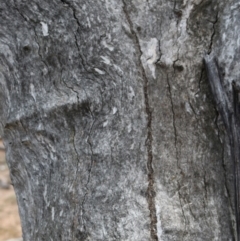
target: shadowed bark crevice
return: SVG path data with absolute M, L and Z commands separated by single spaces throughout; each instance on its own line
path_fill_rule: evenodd
M 223 85 L 223 77 L 219 68 L 218 60 L 215 56 L 208 55 L 204 57 L 205 68 L 206 66 L 208 80 L 210 84 L 214 99 L 216 103 L 217 110 L 218 110 L 222 118 L 225 127 L 226 133 L 229 139 L 231 151 L 231 155 L 233 164 L 233 169 L 235 192 L 235 214 L 236 220 L 237 240 L 240 240 L 240 186 L 239 184 L 240 180 L 240 159 L 239 148 L 240 144 L 239 131 L 240 131 L 239 126 L 239 102 L 238 91 L 233 80 L 232 84 L 232 88 L 229 93 L 232 94 L 232 98 L 229 95 L 226 91 Z M 224 175 L 226 181 L 225 169 L 223 165 Z M 230 100 L 232 99 L 232 104 Z
M 143 88 L 145 105 L 147 117 L 147 136 L 146 141 L 148 156 L 147 166 L 148 168 L 148 183 L 147 196 L 150 214 L 150 219 L 151 225 L 150 229 L 151 235 L 152 240 L 158 241 L 157 228 L 157 221 L 155 201 L 154 178 L 153 162 L 152 145 L 153 140 L 152 133 L 152 111 L 150 106 L 148 92 L 149 92 L 148 87 L 148 82 L 149 82 L 143 65 L 141 60 L 142 52 L 139 39 L 134 29 L 134 26 L 127 9 L 128 8 L 127 4 L 125 0 L 122 0 L 123 4 L 123 10 L 129 25 L 130 29 L 134 42 L 136 51 L 138 55 L 138 65 L 140 68 L 142 76 L 143 82 Z

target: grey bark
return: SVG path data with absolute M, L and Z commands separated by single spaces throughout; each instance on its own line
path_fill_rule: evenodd
M 239 136 L 240 132 L 239 125 L 240 121 L 239 95 L 239 87 L 237 87 L 235 80 L 230 80 L 231 84 L 232 84 L 231 88 L 227 90 L 224 86 L 222 70 L 220 69 L 218 61 L 216 57 L 214 59 L 208 56 L 204 58 L 207 71 L 207 73 L 211 86 L 212 91 L 215 98 L 216 104 L 225 126 L 227 134 L 229 138 L 233 167 L 234 180 L 235 202 L 236 225 L 237 231 L 237 236 L 239 241 L 240 237 L 240 190 L 240 155 L 239 150 L 240 144 L 240 140 Z
M 212 58 L 216 58 L 223 75 L 221 82 L 226 96 L 232 96 L 232 79 L 238 86 L 239 63 L 239 40 L 238 36 L 239 4 L 237 0 L 190 0 L 186 1 L 128 0 L 66 0 L 38 1 L 2 0 L 0 8 L 0 103 L 1 133 L 4 138 L 12 181 L 17 197 L 23 231 L 24 241 L 63 240 L 130 240 L 196 241 L 205 240 L 237 240 L 235 211 L 234 166 L 231 153 L 232 141 L 224 134 L 225 128 L 218 114 L 203 63 L 203 57 L 210 66 Z M 217 102 L 218 111 L 223 115 L 220 106 Z

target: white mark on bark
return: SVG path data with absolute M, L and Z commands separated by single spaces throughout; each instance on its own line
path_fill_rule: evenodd
M 106 121 L 103 123 L 103 127 L 106 127 L 108 123 L 108 121 Z
M 114 68 L 118 71 L 120 75 L 123 75 L 123 70 L 118 66 L 114 64 L 113 63 Z
M 54 207 L 53 206 L 51 210 L 52 218 L 52 222 L 54 220 L 55 212 Z
M 190 1 L 186 3 L 186 5 L 185 9 L 182 9 L 183 12 L 181 20 L 178 26 L 179 26 L 179 29 L 178 29 L 181 34 L 180 39 L 181 37 L 182 41 L 186 40 L 188 37 L 187 26 L 187 22 L 190 15 L 194 6 L 195 6 L 193 2 Z
M 160 209 L 159 205 L 156 205 L 156 210 L 157 224 L 157 232 L 158 240 L 160 241 L 161 239 L 162 234 L 163 232 L 161 223 L 160 214 Z
M 106 39 L 102 39 L 101 43 L 104 47 L 108 49 L 112 52 L 114 49 L 114 47 L 108 43 L 107 43 Z
M 117 108 L 115 107 L 113 107 L 113 114 L 116 114 L 117 110 Z
M 88 27 L 91 28 L 91 23 L 89 18 L 87 16 L 87 19 Z
M 50 204 L 47 199 L 47 186 L 45 186 L 44 189 L 44 193 L 43 194 L 44 200 L 48 208 Z
M 130 124 L 127 126 L 127 130 L 129 134 L 132 130 L 132 124 Z
M 32 96 L 35 101 L 36 101 L 36 94 L 35 89 L 33 84 L 31 82 L 30 87 L 30 91 Z
M 160 56 L 159 45 L 159 41 L 155 38 L 151 38 L 150 41 L 140 41 L 142 53 L 141 60 L 145 68 L 148 66 L 154 79 L 156 79 L 155 68 L 156 70 L 156 62 L 159 60 Z
M 104 60 L 102 62 L 108 65 L 111 65 L 111 62 L 108 57 L 104 56 L 102 56 L 100 57 Z
M 11 65 L 14 65 L 15 61 L 14 63 L 14 58 L 12 52 L 9 47 L 8 45 L 1 43 L 0 46 L 0 53 L 9 61 Z
M 129 90 L 130 90 L 129 93 L 130 91 L 129 95 L 132 100 L 135 96 L 135 93 L 132 87 L 130 85 Z
M 95 71 L 100 74 L 103 75 L 105 74 L 105 72 L 97 68 L 94 68 Z
M 187 113 L 192 114 L 192 110 L 190 105 L 187 101 L 185 104 L 185 109 Z
M 226 41 L 226 33 L 223 33 L 222 36 L 223 43 L 224 42 Z
M 42 30 L 43 36 L 48 36 L 49 35 L 48 30 L 48 25 L 45 23 L 44 22 L 40 22 L 42 26 Z

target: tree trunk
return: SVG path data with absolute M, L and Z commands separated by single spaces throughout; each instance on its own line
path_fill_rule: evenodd
M 224 127 L 218 114 L 208 80 L 203 61 L 204 56 L 209 67 L 213 58 L 218 59 L 218 67 L 221 74 L 221 83 L 231 103 L 232 79 L 238 86 L 239 68 L 239 28 L 238 23 L 240 16 L 238 0 L 183 0 L 168 1 L 146 0 L 30 0 L 2 0 L 0 8 L 0 103 L 1 133 L 4 138 L 12 181 L 17 197 L 25 241 L 125 240 L 132 241 L 180 241 L 237 240 L 236 215 L 238 204 L 234 205 L 237 195 L 234 185 L 234 160 L 233 139 L 224 134 Z M 225 121 L 221 106 L 217 101 L 217 106 Z

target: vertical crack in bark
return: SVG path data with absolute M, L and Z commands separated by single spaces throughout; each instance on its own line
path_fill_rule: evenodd
M 184 212 L 182 200 L 183 200 L 180 193 L 180 185 L 178 181 L 179 188 L 178 186 L 178 192 L 179 200 L 182 212 L 182 214 L 184 219 L 185 225 L 184 223 L 185 228 L 184 226 L 185 229 L 182 236 L 182 241 L 184 238 L 184 237 L 186 230 L 186 222 L 187 224 L 186 219 L 185 212 Z
M 35 26 L 32 26 L 30 23 L 30 27 L 31 25 L 34 33 L 34 37 L 35 41 L 38 46 L 38 52 L 37 52 L 39 56 L 41 61 L 45 66 L 47 69 L 49 80 L 51 83 L 51 77 L 48 64 L 47 64 L 43 58 L 42 54 L 41 53 L 40 54 L 41 48 L 40 44 L 38 40 L 38 36 L 36 32 Z M 29 22 L 28 19 L 36 25 L 38 23 L 29 18 L 27 19 L 21 12 L 16 5 L 16 3 L 14 8 L 20 15 L 24 20 L 24 21 L 28 23 L 28 27 L 29 26 Z M 57 85 L 56 87 L 55 83 L 54 82 L 54 84 L 55 86 L 58 91 Z
M 217 24 L 218 20 L 218 12 L 217 12 L 215 21 L 213 23 L 212 21 L 213 27 L 213 31 L 211 36 L 209 48 L 208 53 L 208 55 L 211 54 L 213 43 L 214 37 L 216 33 L 215 25 Z
M 216 108 L 220 114 L 225 127 L 225 131 L 228 136 L 230 144 L 231 155 L 233 167 L 234 181 L 234 186 L 235 196 L 234 194 L 235 202 L 235 206 L 236 232 L 237 236 L 233 232 L 232 237 L 236 236 L 236 241 L 237 240 L 240 240 L 240 236 L 239 215 L 240 211 L 239 210 L 239 190 L 237 181 L 239 180 L 239 168 L 238 164 L 239 160 L 239 138 L 237 130 L 239 121 L 238 117 L 239 113 L 235 111 L 239 108 L 235 109 L 235 100 L 234 96 L 235 92 L 234 87 L 234 83 L 232 83 L 233 99 L 233 103 L 231 103 L 225 89 L 224 89 L 222 80 L 223 77 L 219 68 L 219 64 L 217 58 L 212 56 L 207 55 L 204 57 L 204 61 L 207 74 L 207 77 L 211 87 L 212 93 L 214 97 L 216 105 Z M 218 125 L 216 128 L 218 129 Z M 225 183 L 226 185 L 226 178 Z
M 24 20 L 28 25 L 26 26 L 31 26 L 34 32 L 34 37 L 35 41 L 38 46 L 38 54 L 42 63 L 44 64 L 47 69 L 47 71 L 48 77 L 50 82 L 52 82 L 52 80 L 50 72 L 49 66 L 44 59 L 41 53 L 40 54 L 41 49 L 41 46 L 38 40 L 38 36 L 36 32 L 35 25 L 39 23 L 39 22 L 34 20 L 34 19 L 29 18 L 28 16 L 24 16 L 19 9 L 15 2 L 15 6 L 13 7 L 19 14 Z M 54 80 L 53 83 L 53 84 L 58 92 L 59 92 L 59 89 Z M 30 24 L 33 23 L 34 25 Z
M 91 114 L 92 120 L 92 124 L 90 128 L 89 134 L 87 140 L 87 142 L 89 146 L 91 154 L 91 158 L 90 166 L 88 171 L 88 175 L 87 182 L 85 186 L 86 191 L 85 192 L 83 196 L 83 199 L 81 203 L 81 207 L 80 214 L 82 230 L 80 231 L 86 231 L 86 227 L 84 223 L 84 217 L 83 219 L 84 213 L 84 206 L 88 192 L 88 186 L 90 182 L 91 174 L 94 160 L 93 159 L 93 150 L 92 143 L 90 140 L 90 138 L 92 131 L 93 126 L 95 122 L 94 116 L 91 110 L 90 106 L 89 105 L 89 110 Z M 82 55 L 81 52 L 76 33 L 73 32 L 75 44 L 83 67 L 86 72 L 95 75 L 94 73 L 88 70 L 87 66 L 86 66 Z M 64 4 L 65 4 L 71 9 L 73 13 L 73 17 L 75 20 L 77 24 L 77 32 L 81 27 L 81 25 L 79 20 L 76 15 L 76 10 L 72 5 L 71 3 L 65 0 L 59 0 Z M 65 81 L 64 80 L 65 85 L 77 94 L 78 102 L 79 104 L 79 97 L 77 91 L 67 85 Z M 77 175 L 78 171 L 79 166 L 78 164 L 76 173 Z M 87 97 L 87 95 L 85 89 L 84 91 Z
M 74 150 L 77 156 L 77 167 L 75 175 L 75 180 L 74 180 L 72 185 L 76 183 L 77 175 L 79 171 L 79 165 L 80 161 L 79 154 L 76 147 L 75 140 L 76 134 L 76 130 L 75 128 L 74 128 L 73 132 L 74 130 L 73 137 L 73 144 Z
M 76 33 L 77 31 L 78 32 L 81 27 L 81 25 L 79 19 L 78 19 L 76 14 L 76 10 L 72 4 L 69 1 L 65 0 L 60 0 L 62 3 L 67 5 L 72 11 L 74 20 L 76 21 L 77 25 L 77 30 L 76 32 L 75 32 L 73 31 L 75 46 L 76 46 L 79 58 L 80 58 L 81 64 L 83 68 L 86 72 L 87 73 L 94 75 L 97 78 L 99 78 L 99 76 L 97 76 L 95 72 L 91 70 L 91 65 L 88 69 L 88 64 L 84 55 L 81 52 L 81 50 L 78 41 L 77 35 Z M 85 58 L 85 61 L 84 59 Z
M 229 209 L 231 221 L 231 229 L 233 236 L 233 241 L 235 241 L 235 232 L 233 227 L 235 226 L 234 221 L 233 219 L 232 221 L 232 217 L 234 217 L 234 209 L 232 205 L 230 191 L 228 187 L 227 180 L 227 171 L 226 166 L 224 162 L 225 143 L 223 142 L 222 141 L 220 135 L 220 130 L 217 122 L 217 118 L 216 117 L 215 126 L 217 130 L 217 135 L 222 148 L 221 147 L 222 151 L 221 156 L 222 166 L 224 177 L 224 186 L 226 191 L 228 202 Z M 215 107 L 215 111 L 218 117 L 218 115 L 219 115 L 217 110 Z
M 204 175 L 203 176 L 204 193 L 203 202 L 204 213 L 204 217 L 206 224 L 212 232 L 214 232 L 211 226 L 208 221 L 207 216 L 206 210 L 208 197 L 207 183 L 206 178 L 206 171 L 204 167 L 204 164 L 202 168 L 203 168 Z M 202 160 L 201 162 L 203 163 Z
M 60 0 L 62 3 L 68 5 L 68 7 L 72 9 L 73 13 L 73 16 L 76 21 L 78 26 L 80 26 L 80 23 L 76 15 L 76 10 L 69 1 L 65 0 Z
M 86 72 L 94 74 L 94 72 L 89 71 L 86 65 L 80 50 L 80 45 L 79 47 L 77 36 L 75 32 L 73 32 L 75 43 L 78 53 L 79 56 L 81 61 L 82 66 Z M 81 27 L 81 25 L 79 19 L 78 19 L 76 14 L 76 10 L 73 5 L 69 2 L 65 0 L 59 0 L 64 4 L 65 4 L 71 9 L 73 13 L 73 17 L 75 20 L 77 24 L 77 32 Z
M 153 161 L 152 146 L 153 137 L 152 136 L 152 112 L 150 106 L 148 92 L 148 82 L 149 82 L 147 77 L 141 60 L 142 52 L 139 39 L 134 29 L 133 23 L 129 15 L 127 8 L 127 4 L 125 0 L 122 0 L 123 6 L 123 11 L 128 22 L 135 46 L 136 51 L 138 55 L 138 65 L 140 68 L 142 75 L 143 81 L 143 85 L 144 99 L 147 117 L 147 137 L 146 141 L 148 156 L 147 166 L 148 168 L 148 183 L 147 194 L 148 198 L 147 198 L 149 210 L 150 212 L 150 231 L 151 237 L 153 241 L 158 241 L 157 228 L 157 219 L 155 202 L 154 179 Z
M 176 154 L 177 164 L 179 168 L 179 159 L 177 145 L 177 131 L 176 126 L 175 113 L 173 101 L 172 95 L 172 91 L 168 75 L 167 73 L 167 81 L 169 96 L 171 105 L 171 109 L 173 118 L 173 122 L 174 136 L 174 141 Z
M 42 54 L 40 53 L 41 49 L 40 44 L 38 41 L 38 36 L 34 27 L 33 28 L 35 36 L 35 42 L 37 43 L 38 47 L 38 54 L 42 62 L 45 66 L 47 69 L 50 82 L 51 82 L 51 78 L 49 68 L 47 64 L 44 60 Z
M 177 164 L 178 169 L 181 171 L 181 175 L 182 173 L 182 172 L 179 161 L 179 155 L 177 145 L 177 140 L 178 136 L 177 132 L 176 123 L 175 113 L 173 101 L 172 90 L 171 85 L 170 83 L 168 73 L 167 76 L 167 82 L 169 95 L 171 106 L 172 116 L 173 121 L 172 121 L 174 132 L 174 141 L 175 149 Z M 181 186 L 178 180 L 178 186 L 177 193 L 178 191 L 179 200 L 185 224 L 185 230 L 186 232 L 187 226 L 186 228 L 187 222 L 185 212 L 184 212 L 181 194 L 180 192 Z M 182 238 L 183 241 L 184 236 L 184 231 Z
M 47 63 L 44 59 L 41 53 L 40 54 L 41 48 L 40 43 L 38 41 L 38 36 L 36 32 L 35 27 L 33 27 L 33 29 L 35 36 L 35 41 L 38 46 L 38 54 L 42 63 L 44 64 L 47 69 L 47 74 L 50 82 L 51 84 L 51 81 L 55 87 L 58 92 L 59 92 L 58 86 L 56 84 L 54 80 L 53 83 L 52 80 L 50 73 L 49 65 Z
M 90 182 L 92 169 L 94 160 L 93 157 L 93 150 L 92 143 L 90 139 L 92 131 L 93 126 L 95 122 L 95 120 L 93 114 L 90 110 L 91 115 L 93 120 L 92 124 L 90 128 L 89 134 L 87 140 L 87 142 L 89 146 L 91 154 L 91 159 L 90 166 L 88 172 L 88 177 L 86 185 L 85 184 L 86 191 L 83 198 L 81 205 L 81 210 L 80 212 L 82 225 L 84 230 L 81 231 L 86 231 L 86 228 L 84 222 L 84 217 L 83 219 L 84 213 L 84 206 L 86 199 L 87 194 L 88 196 L 88 186 Z M 90 107 L 88 108 L 90 109 Z
M 75 186 L 76 185 L 77 177 L 80 159 L 79 160 L 79 156 L 76 146 L 75 142 L 76 130 L 74 126 L 73 131 L 73 147 L 75 152 L 77 156 L 77 168 L 75 173 L 75 177 L 73 181 L 71 186 Z M 76 211 L 74 215 L 73 213 L 73 222 L 72 224 L 73 228 L 72 237 L 74 237 L 74 234 L 77 229 L 77 213 Z M 74 206 L 75 204 L 74 210 L 76 210 L 78 204 L 77 201 L 76 197 L 76 193 L 74 191 L 74 196 L 73 200 Z
M 77 32 L 78 30 L 81 26 L 81 25 L 78 19 L 76 14 L 76 10 L 72 5 L 71 3 L 65 0 L 59 0 L 64 4 L 65 4 L 71 9 L 73 13 L 73 17 L 75 20 L 77 24 Z M 85 71 L 88 72 L 89 72 L 86 66 L 85 65 L 80 49 L 80 46 L 79 46 L 76 33 L 73 32 L 74 37 L 75 41 L 75 44 L 77 48 L 78 54 L 81 60 L 82 65 Z
M 232 217 L 234 217 L 234 209 L 232 205 L 230 192 L 227 182 L 227 171 L 224 161 L 224 150 L 225 152 L 224 146 L 224 142 L 222 145 L 223 152 L 222 150 L 222 165 L 224 173 L 224 183 L 226 191 L 228 202 L 229 209 L 230 215 L 231 227 L 231 231 L 233 235 L 233 237 L 232 235 L 233 241 L 235 241 L 235 230 L 234 232 L 235 220 L 234 221 Z
M 89 172 L 88 175 L 86 186 L 85 184 L 86 191 L 83 198 L 81 205 L 81 209 L 80 214 L 83 230 L 80 231 L 86 231 L 86 226 L 84 224 L 84 217 L 83 219 L 84 211 L 84 206 L 86 199 L 86 197 L 88 193 L 88 185 L 90 182 L 91 174 L 94 160 L 93 157 L 93 150 L 92 143 L 90 139 L 93 127 L 95 123 L 95 119 L 92 111 L 90 105 L 89 107 L 89 111 L 91 115 L 92 120 L 92 124 L 90 128 L 89 134 L 87 139 L 87 143 L 88 143 L 90 149 L 91 155 L 90 160 L 91 158 L 90 166 L 88 172 Z M 88 96 L 86 90 L 83 88 L 84 91 L 87 99 L 88 99 Z
M 83 200 L 81 204 L 81 209 L 80 213 L 83 230 L 80 231 L 85 231 L 86 229 L 83 218 L 84 212 L 84 205 L 88 191 L 88 185 L 90 181 L 91 174 L 93 163 L 93 152 L 92 143 L 90 140 L 90 138 L 92 131 L 93 126 L 95 122 L 95 120 L 92 112 L 90 106 L 89 107 L 89 111 L 91 114 L 92 120 L 93 120 L 92 124 L 90 128 L 89 134 L 87 140 L 87 142 L 89 146 L 91 154 L 91 159 L 87 181 L 86 185 L 85 186 L 86 191 L 83 197 Z M 76 130 L 74 128 L 73 146 L 75 151 L 77 155 L 77 161 L 78 159 L 76 174 L 75 178 L 72 184 L 76 183 L 77 175 L 79 171 L 79 166 L 80 160 L 79 155 L 76 148 L 75 141 Z M 62 78 L 63 83 L 67 86 L 66 87 L 73 91 L 77 95 L 78 103 L 79 105 L 79 96 L 77 91 L 72 87 L 68 86 L 64 80 Z M 88 98 L 86 91 L 83 89 L 85 93 L 87 98 Z
M 204 65 L 202 64 L 200 76 L 198 83 L 198 87 L 199 89 L 197 93 L 194 95 L 197 95 L 201 90 L 202 81 L 204 72 Z
M 79 154 L 76 148 L 75 142 L 75 138 L 76 132 L 75 127 L 74 129 L 73 144 L 74 150 L 77 156 L 77 168 L 75 176 L 75 180 L 74 178 L 72 185 L 71 186 L 75 183 L 77 178 L 77 174 L 79 170 L 79 163 L 80 161 Z M 78 106 L 80 104 L 78 92 L 76 90 L 75 91 L 73 87 L 68 86 L 64 79 L 61 77 L 61 79 L 65 86 L 70 89 L 70 90 L 76 94 Z M 62 76 L 62 74 L 60 75 Z
M 179 197 L 180 206 L 181 208 L 182 214 L 184 221 L 184 231 L 182 236 L 182 240 L 184 239 L 185 233 L 187 229 L 187 221 L 183 206 L 184 206 L 182 202 L 183 200 L 182 196 L 181 198 L 180 188 L 181 186 L 179 182 L 178 183 L 178 188 L 177 192 Z
M 28 24 L 28 19 L 22 14 L 18 7 L 17 8 L 15 3 L 14 1 L 15 7 L 13 7 L 20 15 Z M 8 7 L 10 7 L 9 5 Z M 12 6 L 11 5 L 11 7 L 12 7 Z
M 73 141 L 72 145 L 77 157 L 77 166 L 75 174 L 75 177 L 70 186 L 71 187 L 72 187 L 77 184 L 76 183 L 78 175 L 79 170 L 80 158 L 79 154 L 76 147 L 75 140 L 76 134 L 76 130 L 74 126 L 73 131 Z M 78 106 L 80 103 L 79 96 L 77 91 L 72 87 L 68 86 L 64 79 L 62 77 L 62 71 L 61 74 L 61 80 L 68 89 L 69 89 L 76 94 Z M 73 221 L 72 228 L 73 226 L 72 238 L 73 240 L 74 235 L 74 231 L 77 230 L 77 214 L 78 216 L 77 211 L 75 215 L 73 215 Z M 78 204 L 74 193 L 74 197 L 75 211 L 76 209 Z

